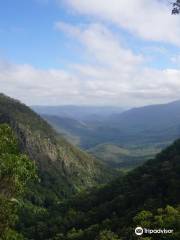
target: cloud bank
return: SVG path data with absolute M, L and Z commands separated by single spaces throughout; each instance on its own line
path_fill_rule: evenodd
M 2 91 L 10 95 L 19 98 L 21 95 L 21 99 L 29 104 L 64 104 L 111 105 L 128 106 L 141 105 L 168 101 L 179 98 L 180 80 L 180 71 L 175 69 L 164 69 L 160 70 L 149 68 L 144 65 L 145 60 L 143 56 L 134 54 L 130 49 L 125 48 L 121 42 L 108 28 L 101 24 L 93 24 L 80 26 L 80 27 L 61 22 L 55 24 L 57 31 L 62 31 L 75 40 L 81 43 L 91 60 L 90 63 L 76 64 L 71 64 L 71 69 L 67 71 L 56 69 L 42 70 L 29 65 L 20 65 L 2 62 L 0 64 L 0 79 Z
M 84 54 L 88 57 L 84 63 L 69 59 L 68 69 L 40 69 L 28 64 L 20 64 L 4 61 L 0 61 L 0 77 L 1 91 L 13 97 L 17 98 L 30 105 L 36 104 L 55 105 L 69 104 L 80 105 L 84 104 L 89 105 L 139 106 L 148 104 L 168 102 L 179 98 L 180 94 L 180 70 L 171 68 L 157 68 L 149 67 L 147 63 L 147 56 L 135 53 L 130 47 L 125 46 L 123 41 L 116 32 L 112 31 L 108 24 L 113 23 L 116 27 L 123 28 L 138 37 L 150 41 L 154 41 L 165 42 L 179 46 L 180 44 L 180 19 L 169 14 L 170 8 L 161 0 L 140 0 L 134 1 L 114 0 L 110 1 L 104 0 L 67 0 L 66 4 L 78 14 L 82 14 L 86 16 L 91 16 L 89 23 L 74 24 L 61 21 L 57 21 L 52 27 L 58 32 L 65 35 L 69 43 L 73 42 L 81 47 L 79 54 Z M 172 55 L 170 62 L 179 62 L 179 56 Z M 164 48 L 158 49 L 164 52 Z
M 171 10 L 172 6 L 169 1 L 163 0 L 138 0 L 134 1 L 130 0 L 110 0 L 112 1 L 106 0 L 66 0 L 66 2 L 69 6 L 80 14 L 92 16 L 99 20 L 104 20 L 108 22 L 112 22 L 118 26 L 123 28 L 138 36 L 147 40 L 150 40 L 170 43 L 180 46 L 180 20 L 178 16 L 171 16 Z

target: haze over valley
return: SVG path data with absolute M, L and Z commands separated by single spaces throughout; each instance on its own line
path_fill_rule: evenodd
M 180 53 L 180 0 L 135 0 L 28 0 L 7 0 L 0 3 L 0 240 L 180 240 Z
M 103 107 L 58 106 L 54 107 L 36 106 L 32 108 L 46 120 L 71 143 L 87 151 L 103 161 L 116 168 L 118 167 L 128 169 L 139 165 L 143 162 L 153 157 L 163 149 L 170 144 L 180 136 L 180 100 L 166 104 L 154 105 L 137 108 L 133 108 L 129 110 L 122 110 L 121 108 Z

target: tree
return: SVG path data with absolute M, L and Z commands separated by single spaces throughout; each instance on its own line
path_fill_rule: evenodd
M 140 226 L 144 228 L 155 229 L 170 229 L 174 230 L 172 234 L 171 235 L 165 234 L 164 234 L 162 239 L 167 240 L 171 239 L 170 238 L 174 240 L 179 240 L 180 238 L 180 208 L 178 207 L 166 206 L 166 208 L 160 208 L 158 209 L 154 212 L 146 211 L 142 211 L 135 216 L 133 220 L 135 224 L 135 226 Z M 157 239 L 155 234 L 151 238 L 152 240 Z M 144 238 L 141 239 L 144 240 Z
M 17 213 L 18 209 L 21 204 L 22 197 L 28 183 L 30 181 L 36 177 L 36 171 L 35 164 L 31 161 L 30 161 L 26 155 L 21 154 L 19 150 L 17 141 L 12 131 L 8 125 L 4 124 L 0 126 L 0 239 L 6 240 L 11 239 L 23 239 L 20 235 L 13 230 L 14 226 L 18 219 L 18 215 Z
M 173 7 L 172 14 L 175 15 L 180 13 L 180 0 L 175 0 L 177 1 L 173 2 Z
M 83 231 L 80 229 L 81 230 L 76 230 L 74 227 L 73 229 L 70 229 L 72 230 L 68 232 L 67 237 L 68 240 L 73 240 L 82 239 L 83 235 Z
M 120 238 L 118 237 L 119 236 L 109 230 L 103 230 L 105 231 L 101 231 L 96 239 L 97 240 L 120 240 Z

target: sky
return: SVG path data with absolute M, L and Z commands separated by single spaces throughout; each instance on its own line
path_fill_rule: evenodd
M 180 16 L 171 15 L 171 5 L 169 0 L 59 0 L 7 0 L 0 3 L 0 92 L 20 100 L 29 105 L 85 105 L 130 107 L 164 103 L 180 99 Z

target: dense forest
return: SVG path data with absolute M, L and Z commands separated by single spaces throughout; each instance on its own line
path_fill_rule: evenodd
M 19 152 L 17 139 L 8 125 L 1 125 L 0 132 L 0 154 L 1 162 L 0 166 L 1 180 L 1 201 L 0 205 L 1 217 L 1 239 L 57 239 L 65 240 L 80 239 L 98 240 L 119 239 L 176 239 L 180 239 L 180 191 L 179 187 L 180 177 L 179 173 L 180 169 L 180 140 L 176 141 L 173 145 L 166 149 L 154 159 L 149 161 L 142 166 L 130 172 L 126 175 L 118 177 L 117 179 L 106 185 L 87 190 L 77 194 L 69 199 L 62 200 L 51 197 L 44 202 L 38 201 L 38 193 L 33 192 L 33 185 L 41 181 L 37 176 L 37 170 L 33 162 Z M 146 228 L 155 229 L 164 228 L 174 230 L 173 234 L 161 234 L 143 235 L 143 238 L 137 238 L 134 232 L 135 226 L 141 226 Z
M 36 163 L 38 174 L 41 179 L 41 182 L 35 186 L 36 190 L 41 196 L 41 201 L 45 201 L 50 196 L 54 196 L 54 198 L 63 198 L 82 190 L 96 185 L 105 183 L 112 179 L 117 173 L 109 168 L 102 164 L 90 155 L 74 146 L 70 144 L 45 121 L 37 114 L 33 112 L 30 108 L 18 101 L 1 94 L 0 95 L 0 123 L 7 123 L 13 130 L 15 135 L 16 135 L 19 146 L 21 152 L 26 154 Z
M 15 225 L 18 220 L 18 212 L 21 207 L 23 203 L 23 196 L 26 192 L 28 183 L 33 180 L 37 179 L 36 170 L 35 164 L 31 161 L 29 159 L 26 155 L 21 154 L 19 150 L 17 141 L 12 131 L 8 125 L 1 125 L 0 130 L 0 239 L 23 239 L 22 235 L 15 231 L 14 228 Z

